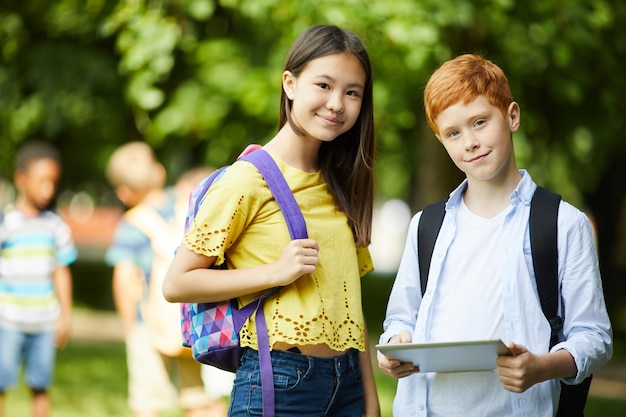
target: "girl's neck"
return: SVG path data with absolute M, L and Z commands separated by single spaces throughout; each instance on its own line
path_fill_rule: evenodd
M 298 135 L 291 129 L 288 123 L 279 130 L 276 136 L 267 143 L 264 147 L 270 153 L 284 161 L 288 165 L 305 172 L 314 173 L 320 170 L 318 156 L 321 142 L 313 138 L 303 137 Z

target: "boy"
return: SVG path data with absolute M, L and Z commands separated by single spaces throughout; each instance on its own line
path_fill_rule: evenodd
M 612 354 L 612 331 L 605 305 L 590 223 L 584 214 L 566 202 L 560 202 L 558 217 L 558 275 L 561 313 L 565 320 L 559 343 L 549 350 L 550 327 L 542 312 L 536 291 L 528 231 L 529 206 L 536 187 L 528 172 L 517 169 L 512 139 L 520 124 L 520 107 L 513 100 L 505 74 L 495 64 L 479 56 L 468 54 L 446 62 L 431 76 L 424 93 L 427 121 L 455 164 L 467 177 L 446 201 L 446 212 L 433 253 L 426 293 L 421 295 L 417 253 L 417 227 L 421 212 L 412 219 L 401 264 L 390 296 L 381 343 L 417 343 L 501 339 L 507 343 L 511 355 L 498 357 L 496 372 L 419 373 L 419 368 L 379 355 L 379 367 L 388 375 L 399 378 L 393 416 L 553 416 L 557 411 L 561 380 L 568 384 L 578 383 L 608 361 Z
M 201 365 L 192 358 L 189 349 L 179 354 L 167 355 L 158 350 L 155 343 L 154 321 L 150 322 L 149 297 L 157 294 L 162 298 L 159 284 L 151 287 L 151 283 L 159 279 L 155 275 L 153 259 L 158 255 L 154 253 L 153 239 L 159 239 L 158 246 L 167 246 L 173 256 L 174 249 L 180 242 L 181 236 L 169 234 L 164 229 L 169 229 L 179 207 L 186 211 L 187 192 L 183 191 L 169 192 L 164 189 L 166 178 L 165 168 L 158 162 L 150 146 L 142 142 L 131 142 L 120 147 L 112 155 L 107 166 L 107 176 L 118 197 L 129 209 L 116 228 L 113 244 L 107 252 L 105 261 L 113 267 L 113 294 L 116 307 L 121 318 L 126 337 L 127 363 L 129 374 L 129 406 L 136 417 L 150 417 L 159 415 L 159 411 L 171 408 L 178 404 L 184 409 L 186 417 L 223 416 L 225 407 L 221 395 L 211 399 L 205 392 L 201 376 Z M 149 217 L 158 217 L 151 234 L 141 223 Z M 179 319 L 175 343 L 182 349 Z M 184 194 L 184 207 L 176 203 L 176 194 Z M 172 380 L 177 380 L 180 391 L 176 393 Z M 182 235 L 184 220 L 180 220 L 180 235 Z M 172 373 L 178 370 L 178 377 Z
M 0 219 L 0 417 L 3 415 L 4 391 L 17 381 L 20 366 L 23 361 L 25 368 L 25 380 L 32 392 L 33 416 L 45 417 L 50 415 L 51 402 L 47 392 L 54 372 L 55 348 L 63 348 L 68 341 L 72 306 L 72 279 L 69 265 L 76 260 L 77 254 L 69 228 L 57 214 L 51 209 L 61 174 L 61 161 L 58 151 L 46 142 L 29 142 L 18 151 L 14 179 L 17 197 L 12 207 L 6 207 Z

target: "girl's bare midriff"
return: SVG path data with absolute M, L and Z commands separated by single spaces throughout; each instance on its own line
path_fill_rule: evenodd
M 346 351 L 339 351 L 332 349 L 326 344 L 308 345 L 303 346 L 290 344 L 281 342 L 276 342 L 273 347 L 274 350 L 288 350 L 294 348 L 298 348 L 301 354 L 311 356 L 325 358 L 330 358 L 337 357 L 343 355 Z

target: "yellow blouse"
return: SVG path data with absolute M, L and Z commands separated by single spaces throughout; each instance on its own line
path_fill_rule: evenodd
M 300 345 L 326 344 L 334 350 L 341 351 L 351 348 L 365 351 L 364 328 L 361 297 L 360 277 L 374 269 L 368 248 L 356 248 L 352 232 L 345 213 L 337 208 L 321 172 L 307 173 L 289 166 L 278 158 L 274 158 L 294 194 L 306 221 L 309 238 L 316 240 L 320 248 L 316 272 L 301 277 L 266 300 L 264 308 L 271 346 L 278 342 Z M 226 261 L 228 268 L 244 268 L 274 262 L 290 239 L 289 233 L 283 216 L 269 189 L 256 168 L 248 162 L 238 161 L 227 169 L 223 177 L 210 188 L 202 205 L 183 242 L 185 247 L 198 254 L 217 257 L 216 266 Z M 256 327 L 252 316 L 246 323 L 240 333 L 241 345 L 257 349 Z M 259 293 L 239 298 L 240 305 L 245 305 Z

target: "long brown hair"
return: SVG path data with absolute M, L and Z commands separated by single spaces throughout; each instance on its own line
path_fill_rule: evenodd
M 319 162 L 330 192 L 338 206 L 347 214 L 349 222 L 354 234 L 357 246 L 366 246 L 370 244 L 373 203 L 373 172 L 375 145 L 373 113 L 372 70 L 368 54 L 360 38 L 353 32 L 331 25 L 317 25 L 308 29 L 299 36 L 292 46 L 286 58 L 285 69 L 297 77 L 311 60 L 337 53 L 349 53 L 359 59 L 366 74 L 365 88 L 359 117 L 351 129 L 329 142 L 322 142 L 319 154 Z M 301 131 L 291 118 L 292 102 L 282 90 L 279 129 L 287 123 L 300 135 Z

